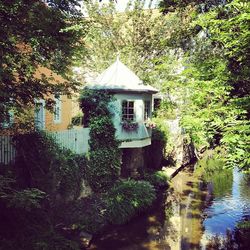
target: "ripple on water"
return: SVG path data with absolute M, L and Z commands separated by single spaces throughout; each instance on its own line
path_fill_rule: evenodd
M 250 216 L 250 196 L 248 191 L 249 187 L 245 181 L 243 175 L 235 169 L 233 171 L 233 178 L 232 189 L 231 193 L 224 195 L 226 196 L 214 197 L 210 206 L 204 210 L 205 218 L 203 223 L 205 230 L 205 235 L 208 236 L 219 234 L 217 235 L 226 235 L 227 229 L 233 230 L 238 222 L 243 218 Z

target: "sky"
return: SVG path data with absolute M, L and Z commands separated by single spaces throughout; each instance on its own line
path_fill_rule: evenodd
M 116 0 L 117 4 L 117 7 L 118 11 L 122 12 L 123 11 L 124 11 L 129 0 Z M 157 0 L 153 0 L 152 2 L 152 6 L 154 9 L 155 5 L 160 1 Z M 146 8 L 148 8 L 148 3 L 149 5 L 150 0 L 146 0 L 145 7 Z M 107 2 L 110 0 L 103 0 L 103 2 Z
M 126 6 L 129 1 L 130 0 L 114 0 L 116 1 L 117 9 L 119 12 L 123 12 L 125 10 Z M 152 8 L 155 8 L 157 5 L 159 1 L 160 0 L 152 0 Z M 146 0 L 145 2 L 145 6 L 146 10 L 148 8 L 148 4 L 149 4 L 151 0 Z M 107 3 L 111 0 L 102 0 L 102 3 Z

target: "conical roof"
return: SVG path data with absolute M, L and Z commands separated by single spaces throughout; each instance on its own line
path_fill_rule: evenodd
M 156 93 L 159 91 L 158 90 L 149 85 L 144 85 L 137 75 L 133 72 L 117 58 L 117 60 L 103 72 L 97 77 L 95 81 L 92 82 L 87 84 L 86 87 L 92 89 L 104 90 L 108 90 L 116 92 L 141 92 Z

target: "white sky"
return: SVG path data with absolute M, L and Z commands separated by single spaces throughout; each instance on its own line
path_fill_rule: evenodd
M 116 0 L 117 9 L 119 12 L 123 12 L 125 9 L 129 0 Z M 158 4 L 160 0 L 152 0 L 152 7 L 153 8 L 157 7 Z M 145 3 L 145 8 L 147 9 L 149 4 L 151 1 L 151 0 L 146 0 Z M 111 0 L 102 0 L 101 4 L 102 3 L 107 3 Z M 84 10 L 82 11 L 86 14 Z
M 129 0 L 116 0 L 117 4 L 117 7 L 118 11 L 122 12 L 124 11 Z M 157 4 L 160 1 L 158 0 L 153 0 L 152 3 L 152 8 L 155 8 Z M 150 0 L 146 0 L 145 4 L 145 8 L 148 8 L 148 3 L 149 5 Z M 109 2 L 109 0 L 103 0 L 104 4 L 105 3 Z

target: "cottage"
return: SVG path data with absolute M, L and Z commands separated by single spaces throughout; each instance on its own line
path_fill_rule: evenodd
M 137 168 L 143 164 L 142 148 L 151 144 L 151 128 L 149 122 L 152 115 L 153 103 L 153 94 L 158 92 L 156 89 L 148 85 L 144 85 L 137 75 L 134 73 L 117 58 L 115 62 L 96 78 L 96 80 L 91 82 L 86 85 L 86 88 L 94 90 L 104 90 L 114 95 L 115 100 L 112 106 L 114 109 L 114 115 L 113 120 L 116 130 L 116 136 L 118 140 L 122 141 L 120 148 L 122 148 L 124 153 L 123 162 L 129 169 L 132 165 Z
M 86 88 L 97 90 L 105 90 L 113 94 L 116 100 L 113 105 L 115 112 L 113 120 L 117 133 L 116 135 L 118 139 L 122 141 L 121 148 L 134 148 L 143 147 L 151 144 L 151 128 L 147 127 L 147 123 L 150 119 L 152 115 L 153 103 L 153 94 L 158 92 L 156 89 L 148 85 L 144 85 L 137 75 L 134 73 L 117 58 L 116 62 L 114 63 L 92 82 L 87 84 Z

